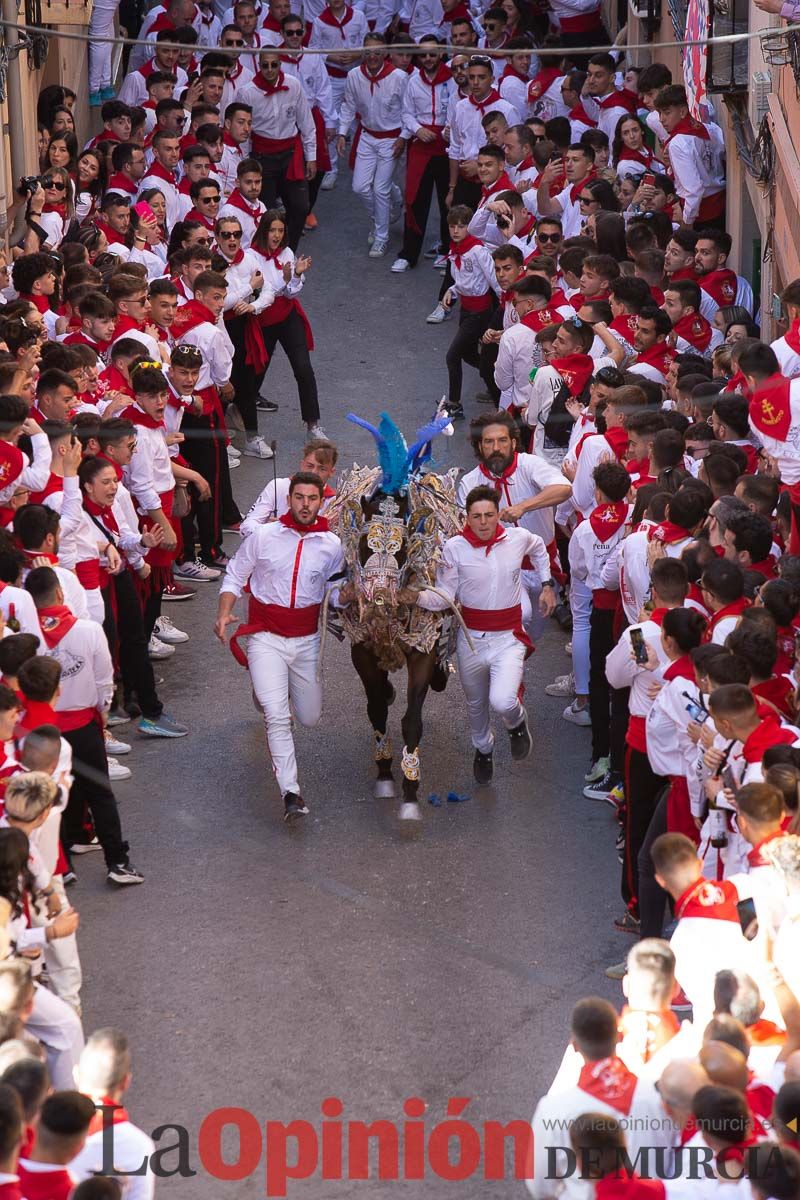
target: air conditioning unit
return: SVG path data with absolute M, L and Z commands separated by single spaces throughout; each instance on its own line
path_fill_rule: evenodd
M 769 108 L 769 96 L 772 90 L 772 80 L 770 72 L 762 70 L 754 72 L 751 76 L 748 101 L 748 114 L 753 131 L 757 133 Z

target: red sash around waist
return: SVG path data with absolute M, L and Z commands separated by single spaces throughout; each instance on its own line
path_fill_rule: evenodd
M 515 638 L 523 644 L 527 650 L 526 658 L 533 652 L 534 648 L 522 625 L 522 609 L 520 604 L 508 608 L 491 610 L 477 609 L 461 605 L 461 611 L 462 617 L 467 628 L 478 632 L 512 632 Z
M 101 584 L 101 570 L 99 560 L 93 559 L 75 563 L 75 572 L 79 581 L 84 588 L 88 590 L 92 590 L 100 588 Z
M 253 133 L 251 137 L 252 151 L 260 155 L 273 155 L 293 151 L 286 176 L 287 181 L 300 181 L 305 179 L 305 171 L 303 147 L 301 139 L 298 135 L 285 139 L 272 139 Z
M 491 308 L 493 304 L 493 293 L 487 292 L 479 296 L 472 296 L 459 293 L 459 298 L 462 308 L 465 312 L 478 313 L 484 312 Z
M 570 17 L 559 16 L 559 24 L 562 32 L 573 33 L 594 31 L 602 25 L 600 6 L 593 11 Z
M 317 632 L 321 604 L 297 608 L 293 608 L 271 604 L 264 604 L 251 594 L 249 598 L 248 616 L 245 624 L 240 626 L 230 640 L 230 649 L 237 662 L 243 666 L 247 666 L 246 652 L 239 644 L 239 639 L 261 632 L 269 632 L 281 637 L 294 638 L 309 636 Z
M 102 718 L 99 711 L 95 706 L 86 708 L 57 711 L 55 715 L 56 724 L 61 732 L 70 732 L 84 727 L 93 722 L 102 727 Z

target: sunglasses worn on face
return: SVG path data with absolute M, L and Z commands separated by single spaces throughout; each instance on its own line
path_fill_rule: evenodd
M 540 234 L 536 236 L 539 243 L 556 243 L 561 241 L 561 234 Z
M 303 36 L 303 30 L 299 28 L 295 29 L 288 29 L 284 30 L 285 36 Z
M 578 201 L 582 204 L 590 204 L 595 202 L 595 197 L 591 196 L 580 196 Z
M 243 236 L 243 231 L 241 230 L 222 232 L 218 236 L 225 238 L 231 238 L 237 240 L 241 240 Z
M 62 180 L 47 179 L 43 179 L 43 186 L 47 189 L 62 191 L 66 191 L 66 185 Z

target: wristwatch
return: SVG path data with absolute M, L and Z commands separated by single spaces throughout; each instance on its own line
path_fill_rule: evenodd
M 549 579 L 542 581 L 542 588 L 546 587 L 555 588 L 555 582 L 553 578 L 549 578 Z

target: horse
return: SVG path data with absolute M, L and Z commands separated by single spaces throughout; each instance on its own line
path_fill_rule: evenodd
M 461 528 L 455 494 L 456 468 L 441 476 L 428 467 L 431 439 L 450 424 L 447 416 L 420 429 L 410 450 L 393 421 L 384 412 L 379 429 L 351 414 L 347 418 L 367 429 L 375 436 L 381 462 L 380 468 L 354 467 L 344 475 L 326 514 L 339 535 L 344 549 L 348 581 L 340 593 L 338 616 L 351 643 L 351 659 L 365 690 L 374 744 L 373 752 L 377 773 L 372 794 L 377 798 L 394 798 L 393 749 L 387 726 L 389 709 L 396 695 L 389 674 L 405 667 L 407 675 L 406 707 L 401 723 L 404 743 L 401 760 L 403 800 L 397 814 L 402 821 L 422 819 L 418 799 L 423 706 L 429 688 L 441 692 L 447 684 L 452 623 L 448 614 L 430 612 L 404 601 L 403 590 L 411 585 L 433 588 L 442 545 Z

